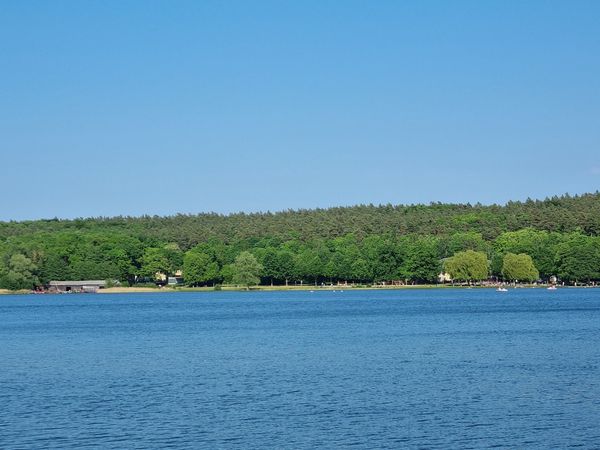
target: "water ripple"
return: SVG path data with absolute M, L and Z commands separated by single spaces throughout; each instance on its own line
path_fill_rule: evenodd
M 595 448 L 600 441 L 598 400 L 600 396 L 600 290 L 556 291 L 550 299 L 544 290 L 524 290 L 512 296 L 498 296 L 492 291 L 348 292 L 334 298 L 319 293 L 179 294 L 51 297 L 21 296 L 0 303 L 0 449 L 102 448 L 350 448 Z

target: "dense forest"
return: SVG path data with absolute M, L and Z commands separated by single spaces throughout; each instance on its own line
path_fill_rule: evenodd
M 209 213 L 192 215 L 96 218 L 0 222 L 0 288 L 27 289 L 45 285 L 50 280 L 104 279 L 131 285 L 154 282 L 157 273 L 169 275 L 182 270 L 186 284 L 197 286 L 223 283 L 262 284 L 351 282 L 366 283 L 380 282 L 427 283 L 437 282 L 439 273 L 445 270 L 453 280 L 470 281 L 492 277 L 508 280 L 545 280 L 554 275 L 566 283 L 600 281 L 600 192 L 577 196 L 564 196 L 498 205 L 465 204 L 395 205 L 364 205 L 323 209 L 224 215 Z

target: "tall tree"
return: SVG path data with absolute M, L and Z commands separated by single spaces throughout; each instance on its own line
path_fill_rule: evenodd
M 398 272 L 402 261 L 401 256 L 397 248 L 390 238 L 374 235 L 365 238 L 362 243 L 362 252 L 364 260 L 369 264 L 369 272 L 371 276 L 370 280 L 375 281 L 381 281 L 392 280 L 398 277 Z
M 260 261 L 263 267 L 263 275 L 272 286 L 275 280 L 281 279 L 281 275 L 278 258 L 278 254 L 277 249 L 272 247 L 268 247 L 263 251 L 261 256 Z
M 489 272 L 489 265 L 486 254 L 483 252 L 478 252 L 471 250 L 456 253 L 445 261 L 444 266 L 445 271 L 450 274 L 452 279 L 458 281 L 477 281 L 487 279 Z
M 430 283 L 436 280 L 441 267 L 441 263 L 438 252 L 438 242 L 436 238 L 432 237 L 421 237 L 414 239 L 403 239 L 400 245 L 405 256 L 400 271 L 404 277 L 414 282 L 423 282 Z
M 558 233 L 551 233 L 542 230 L 526 229 L 516 231 L 512 231 L 503 233 L 495 240 L 494 245 L 495 249 L 500 256 L 496 259 L 493 270 L 496 274 L 501 274 L 503 259 L 503 255 L 507 253 L 520 254 L 526 254 L 530 255 L 535 265 L 539 270 L 543 277 L 547 277 L 556 272 L 555 263 L 556 246 L 560 243 L 561 237 Z
M 13 254 L 8 260 L 7 264 L 2 268 L 0 268 L 0 287 L 7 289 L 33 289 L 39 282 L 38 278 L 36 274 L 37 268 L 35 264 L 29 258 L 22 254 Z
M 309 248 L 305 248 L 301 252 L 297 254 L 294 261 L 294 265 L 298 278 L 302 280 L 310 280 L 316 284 L 319 277 L 323 272 L 323 265 L 321 260 L 317 251 Z
M 533 281 L 539 279 L 539 273 L 535 266 L 531 257 L 526 254 L 518 254 L 508 253 L 504 256 L 503 261 L 502 274 L 505 279 L 511 281 Z
M 237 256 L 232 266 L 232 280 L 234 284 L 246 287 L 247 288 L 259 284 L 260 280 L 260 275 L 262 270 L 262 266 L 250 252 L 244 251 Z
M 600 239 L 596 237 L 590 237 L 577 233 L 573 233 L 567 240 L 558 246 L 556 258 L 557 270 L 557 275 L 563 280 L 573 282 L 596 280 L 600 280 Z
M 217 282 L 219 275 L 219 268 L 217 263 L 210 256 L 205 253 L 191 250 L 185 253 L 183 259 L 183 276 L 185 281 L 188 285 L 197 286 Z
M 154 278 L 159 274 L 163 274 L 166 276 L 173 271 L 172 262 L 164 248 L 149 247 L 144 250 L 144 253 L 141 259 L 141 265 L 140 272 L 142 276 Z

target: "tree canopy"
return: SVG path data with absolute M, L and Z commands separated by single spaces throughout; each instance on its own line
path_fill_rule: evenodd
M 260 274 L 263 268 L 254 255 L 247 251 L 244 251 L 237 256 L 232 266 L 232 282 L 237 285 L 248 287 L 259 284 L 260 280 Z
M 443 266 L 456 273 L 455 279 L 474 280 L 484 279 L 489 275 L 521 280 L 537 278 L 531 270 L 526 277 L 514 275 L 514 266 L 530 265 L 522 255 L 527 255 L 543 280 L 555 275 L 567 283 L 600 281 L 600 193 L 555 197 L 540 201 L 510 202 L 505 205 L 434 204 L 426 205 L 361 205 L 352 207 L 229 215 L 207 214 L 161 217 L 153 216 L 0 222 L 0 288 L 27 288 L 45 284 L 52 280 L 108 279 L 133 284 L 154 279 L 156 274 L 171 275 L 180 270 L 188 284 L 198 286 L 232 282 L 236 273 L 235 259 L 246 251 L 262 267 L 253 274 L 266 284 L 350 282 L 369 283 L 395 280 L 407 283 L 432 283 Z
M 533 281 L 539 279 L 539 272 L 536 267 L 531 256 L 526 254 L 521 253 L 521 254 L 508 253 L 503 257 L 502 276 L 509 281 Z
M 456 254 L 446 260 L 444 266 L 445 271 L 450 274 L 451 278 L 458 281 L 477 281 L 487 279 L 489 275 L 489 264 L 485 253 L 472 250 L 467 250 L 465 251 L 456 253 Z

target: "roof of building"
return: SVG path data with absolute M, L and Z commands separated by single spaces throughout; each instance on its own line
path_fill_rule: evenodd
M 104 287 L 106 284 L 106 280 L 86 280 L 82 281 L 50 281 L 49 284 L 51 286 L 100 286 Z

